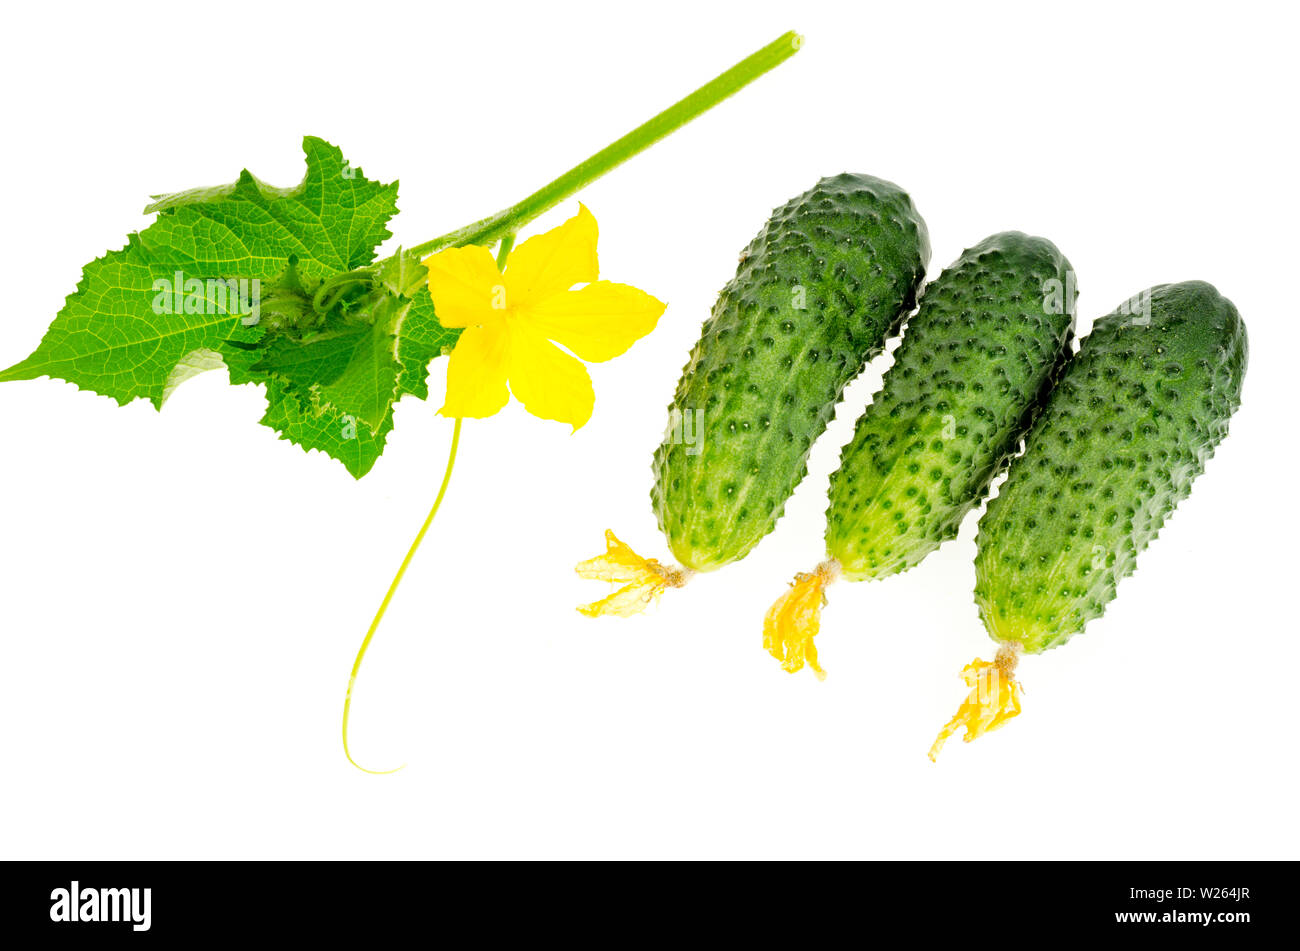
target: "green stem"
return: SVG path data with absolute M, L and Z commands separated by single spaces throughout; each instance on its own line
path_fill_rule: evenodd
M 431 509 L 408 551 L 389 587 L 359 648 L 351 672 L 342 716 L 342 736 L 345 755 L 350 763 L 365 772 L 375 774 L 392 773 L 404 768 L 405 764 L 391 770 L 372 770 L 358 764 L 350 752 L 348 736 L 351 698 L 353 687 L 368 649 L 405 574 L 437 515 L 448 488 L 455 463 L 462 426 L 462 418 L 456 418 L 443 480 Z
M 788 32 L 692 93 L 516 204 L 493 215 L 443 236 L 408 249 L 407 254 L 422 257 L 446 247 L 474 244 L 490 245 L 541 215 L 611 170 L 683 126 L 789 58 L 802 46 L 802 37 L 793 32 Z
M 513 232 L 506 234 L 501 240 L 496 259 L 497 267 L 499 271 L 504 269 L 506 260 L 514 244 L 516 236 Z

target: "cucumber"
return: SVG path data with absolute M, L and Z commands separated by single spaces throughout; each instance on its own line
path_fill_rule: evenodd
M 1248 355 L 1247 333 L 1236 307 L 1207 282 L 1191 281 L 1153 287 L 1098 321 L 1052 391 L 1006 481 L 981 520 L 977 540 L 975 598 L 982 621 L 999 648 L 995 662 L 976 661 L 962 672 L 973 693 L 936 740 L 932 758 L 947 737 L 964 725 L 966 742 L 1000 725 L 1019 711 L 1019 689 L 1013 675 L 1018 655 L 1059 647 L 1102 613 L 1115 596 L 1119 580 L 1133 572 L 1138 554 L 1150 544 L 1227 433 L 1229 420 L 1239 405 Z
M 1137 555 L 1149 545 L 1227 433 L 1229 419 L 1238 407 L 1248 354 L 1246 329 L 1234 305 L 1207 282 L 1194 281 L 1155 287 L 1133 299 L 1142 305 L 1125 307 L 1099 320 L 1053 392 L 999 494 L 981 520 L 977 543 L 975 599 L 987 631 L 998 643 L 1013 642 L 1032 654 L 1063 644 L 1101 614 L 1115 596 L 1118 581 L 1134 571 Z
M 943 542 L 954 537 L 964 517 L 986 496 L 990 484 L 1014 453 L 1046 391 L 1068 355 L 1073 334 L 1072 277 L 1069 262 L 1052 242 L 1015 231 L 994 234 L 967 250 L 924 289 L 917 313 L 909 320 L 893 366 L 885 374 L 882 389 L 858 421 L 831 481 L 825 538 L 828 560 L 814 572 L 801 575 L 766 616 L 764 646 L 792 673 L 807 663 L 821 677 L 814 643 L 825 586 L 838 576 L 854 581 L 884 578 L 915 566 Z
M 691 571 L 711 571 L 743 558 L 774 526 L 805 471 L 808 452 L 831 418 L 846 386 L 879 351 L 913 306 L 930 254 L 927 228 L 908 195 L 896 185 L 870 176 L 847 173 L 822 179 L 814 188 L 778 208 L 744 253 L 736 274 L 722 290 L 684 369 L 669 411 L 670 428 L 654 456 L 653 508 L 675 559 Z M 687 424 L 694 439 L 681 438 Z
M 1052 242 L 1015 231 L 991 236 L 968 250 L 926 288 L 880 393 L 857 422 L 853 438 L 842 450 L 840 468 L 831 476 L 826 536 L 827 551 L 849 581 L 878 578 L 912 568 L 943 542 L 954 537 L 964 516 L 986 496 L 990 483 L 1015 453 L 1048 383 L 1067 357 L 1074 327 L 1073 311 L 1053 293 L 1070 282 L 1070 264 Z

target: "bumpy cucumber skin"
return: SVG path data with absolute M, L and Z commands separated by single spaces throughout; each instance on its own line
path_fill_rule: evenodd
M 1008 479 L 980 522 L 975 599 L 988 632 L 995 640 L 1017 642 L 1033 654 L 1061 644 L 1102 614 L 1116 593 L 1117 582 L 1134 570 L 1137 556 L 1155 537 L 1227 432 L 1229 418 L 1238 406 L 1248 353 L 1246 329 L 1235 307 L 1207 283 L 1194 281 L 1151 288 L 1149 315 L 1131 306 L 1099 319 L 1063 373 L 1026 440 L 1026 451 L 1011 464 Z
M 670 411 L 670 430 L 655 454 L 652 504 L 675 559 L 695 571 L 714 570 L 744 557 L 774 526 L 805 471 L 809 449 L 830 420 L 846 386 L 881 349 L 913 306 L 930 257 L 928 230 L 908 195 L 894 184 L 869 176 L 846 173 L 829 178 L 777 209 L 748 247 L 732 280 L 723 288 L 684 369 Z M 674 421 L 693 427 L 691 445 L 672 430 Z
M 1015 453 L 1046 390 L 1068 355 L 1074 327 L 1073 309 L 1064 297 L 1071 265 L 1051 241 L 1012 231 L 994 235 L 967 250 L 924 289 L 917 312 L 909 320 L 894 363 L 885 375 L 883 387 L 857 423 L 852 440 L 842 450 L 840 467 L 831 477 L 826 536 L 827 550 L 850 581 L 879 578 L 914 567 L 939 545 L 955 536 L 965 515 L 985 498 L 991 482 Z

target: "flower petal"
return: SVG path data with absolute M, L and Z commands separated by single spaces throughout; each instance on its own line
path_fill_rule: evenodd
M 824 680 L 826 675 L 819 663 L 815 637 L 819 631 L 821 611 L 825 601 L 824 589 L 838 577 L 840 570 L 838 562 L 828 561 L 818 566 L 813 572 L 797 574 L 788 591 L 771 606 L 764 620 L 763 647 L 782 663 L 782 668 L 791 673 L 798 671 L 807 663 L 819 680 Z
M 622 354 L 637 340 L 651 332 L 665 309 L 665 304 L 645 292 L 626 284 L 599 281 L 579 290 L 560 293 L 533 305 L 527 312 L 527 320 L 536 331 L 566 347 L 583 360 L 602 362 Z
M 576 431 L 589 420 L 594 403 L 594 394 L 590 377 L 582 364 L 527 328 L 515 326 L 511 339 L 509 382 L 512 391 L 530 413 L 541 418 L 570 423 Z
M 606 552 L 578 564 L 576 570 L 580 577 L 625 585 L 606 598 L 578 607 L 579 611 L 589 617 L 608 616 L 628 617 L 641 612 L 650 604 L 656 602 L 667 587 L 684 587 L 691 573 L 684 569 L 660 564 L 657 560 L 643 558 L 610 531 L 605 530 Z
M 629 583 L 608 596 L 597 601 L 578 606 L 577 610 L 585 616 L 594 618 L 603 616 L 630 617 L 645 611 L 651 604 L 657 603 L 666 586 L 662 579 Z
M 446 328 L 461 328 L 498 322 L 502 316 L 505 304 L 504 280 L 489 250 L 476 244 L 463 247 L 447 248 L 424 259 L 423 263 L 429 271 L 428 286 L 439 322 Z
M 470 327 L 461 334 L 449 358 L 446 397 L 439 414 L 449 417 L 485 418 L 498 412 L 510 400 L 506 382 L 512 342 L 503 324 L 484 327 Z
M 947 739 L 963 727 L 967 730 L 962 740 L 969 742 L 1004 725 L 1021 712 L 1021 686 L 1014 676 L 1018 657 L 1018 648 L 1002 643 L 993 662 L 986 662 L 978 658 L 963 668 L 961 675 L 967 686 L 972 688 L 957 712 L 939 733 L 928 754 L 931 761 L 935 761 Z
M 511 251 L 506 269 L 506 283 L 509 306 L 513 309 L 527 306 L 572 288 L 575 284 L 593 282 L 598 276 L 597 242 L 598 236 L 597 223 L 588 209 L 580 203 L 578 214 L 556 228 L 530 238 Z

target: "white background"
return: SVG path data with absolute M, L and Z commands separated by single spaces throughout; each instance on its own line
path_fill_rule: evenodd
M 1 856 L 26 858 L 499 857 L 1296 858 L 1296 399 L 1296 228 L 1294 15 L 1282 4 L 1176 5 L 812 4 L 528 6 L 376 2 L 302 5 L 26 5 L 10 10 L 3 78 L 6 273 L 0 366 L 27 356 L 88 262 L 149 222 L 140 212 L 150 194 L 231 181 L 242 166 L 276 185 L 299 181 L 303 133 L 329 138 L 372 179 L 402 181 L 394 243 L 414 244 L 506 206 L 792 26 L 808 38 L 797 58 L 581 195 L 600 221 L 602 276 L 639 285 L 670 304 L 658 330 L 617 362 L 594 367 L 596 415 L 577 435 L 511 407 L 491 421 L 468 422 L 449 500 L 371 652 L 354 703 L 354 751 L 371 766 L 411 765 L 397 776 L 365 776 L 343 761 L 337 729 L 347 674 L 358 642 L 439 481 L 451 427 L 427 402 L 402 401 L 386 455 L 363 482 L 257 425 L 264 397 L 213 372 L 184 385 L 159 415 L 46 380 L 0 386 Z M 1051 237 L 1080 273 L 1080 328 L 1152 283 L 1205 278 L 1240 306 L 1252 339 L 1243 406 L 1218 454 L 1105 616 L 1067 646 L 1022 663 L 1026 712 L 1003 731 L 928 762 L 925 749 L 965 693 L 958 669 L 992 650 L 971 600 L 974 521 L 918 569 L 882 583 L 836 586 L 819 640 L 829 679 L 786 675 L 760 647 L 761 616 L 792 574 L 820 561 L 827 475 L 890 358 L 878 359 L 851 389 L 777 530 L 744 562 L 698 580 L 643 618 L 588 621 L 573 609 L 606 589 L 575 577 L 572 564 L 598 551 L 607 525 L 648 556 L 666 556 L 649 507 L 650 463 L 677 375 L 717 292 L 773 206 L 841 170 L 875 173 L 907 187 L 931 228 L 934 273 L 979 238 L 1010 227 Z M 535 226 L 553 226 L 577 208 L 571 200 Z

